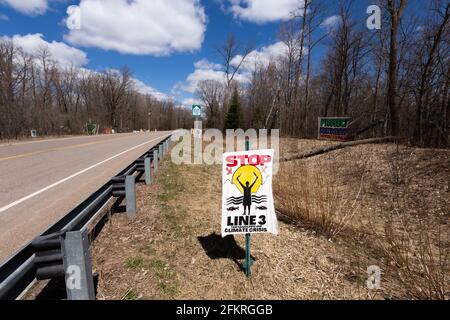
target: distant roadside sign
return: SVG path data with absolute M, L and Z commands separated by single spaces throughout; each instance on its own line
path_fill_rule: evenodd
M 97 134 L 97 124 L 87 124 L 86 127 L 87 132 L 89 135 L 93 135 Z
M 347 117 L 327 117 L 329 118 L 320 117 L 318 121 L 318 127 L 319 132 L 318 137 L 320 139 L 324 139 L 341 141 L 345 141 L 349 140 L 349 125 L 351 118 Z
M 193 105 L 192 108 L 192 113 L 194 117 L 200 117 L 201 115 L 201 106 L 199 105 Z

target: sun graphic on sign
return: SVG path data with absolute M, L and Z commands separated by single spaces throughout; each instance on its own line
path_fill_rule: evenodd
M 236 170 L 234 174 L 233 173 L 232 183 L 238 188 L 241 193 L 244 193 L 244 189 L 242 185 L 246 186 L 248 182 L 249 186 L 253 185 L 251 189 L 251 193 L 256 193 L 259 189 L 262 184 L 262 176 L 260 171 L 257 167 L 250 165 L 245 165 Z

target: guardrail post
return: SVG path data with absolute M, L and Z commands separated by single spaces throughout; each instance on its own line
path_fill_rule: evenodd
M 67 232 L 64 237 L 63 245 L 65 276 L 66 291 L 68 300 L 95 300 L 95 294 L 94 283 L 92 273 L 92 265 L 87 232 L 85 231 L 77 231 L 73 232 Z
M 169 151 L 170 147 L 170 138 L 166 140 L 166 144 L 167 152 Z
M 158 147 L 159 148 L 158 151 L 159 156 L 159 160 L 162 160 L 164 155 L 163 154 L 163 148 L 161 143 Z
M 129 175 L 127 175 L 125 181 L 126 205 L 126 210 L 128 215 L 132 216 L 136 214 L 136 197 L 135 176 Z
M 150 185 L 152 183 L 151 170 L 151 159 L 150 157 L 146 157 L 144 161 L 145 173 L 144 172 L 145 177 L 145 181 L 147 185 Z
M 153 156 L 154 170 L 154 174 L 158 169 L 158 152 L 159 151 L 155 150 L 153 152 Z

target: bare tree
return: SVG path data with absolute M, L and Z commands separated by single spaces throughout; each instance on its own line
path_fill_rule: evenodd
M 415 140 L 423 145 L 424 117 L 424 104 L 428 99 L 432 85 L 431 81 L 435 78 L 438 64 L 436 63 L 445 34 L 448 35 L 450 22 L 450 3 L 447 3 L 447 5 L 443 7 L 438 4 L 434 10 L 438 15 L 439 20 L 434 23 L 428 23 L 423 32 L 423 35 L 421 41 L 423 45 L 418 47 L 417 57 L 418 81 L 415 91 L 416 105 L 416 111 Z
M 109 117 L 109 123 L 113 128 L 118 126 L 117 120 L 117 114 L 120 108 L 124 106 L 124 101 L 126 97 L 127 92 L 130 88 L 131 84 L 131 75 L 130 71 L 126 67 L 119 72 L 115 70 L 109 70 L 104 73 L 102 79 L 102 91 L 105 105 L 108 111 Z
M 329 94 L 325 109 L 325 114 L 329 114 L 329 107 L 332 106 L 332 110 L 331 115 L 338 116 L 348 116 L 352 97 L 355 93 L 356 85 L 363 75 L 363 69 L 364 59 L 368 52 L 368 47 L 364 37 L 363 31 L 357 28 L 358 24 L 351 16 L 351 12 L 353 1 L 341 1 L 339 8 L 339 16 L 338 24 L 330 31 L 328 43 L 328 51 L 325 63 L 328 81 L 329 90 Z
M 17 81 L 14 70 L 14 57 L 16 50 L 12 41 L 5 41 L 0 44 L 0 108 L 1 106 L 0 128 L 3 128 L 1 133 L 2 137 L 5 135 L 17 135 L 13 127 L 13 123 L 16 119 L 17 114 L 14 109 L 14 102 L 16 82 Z
M 283 107 L 281 115 L 282 117 L 282 123 L 287 125 L 286 130 L 291 133 L 293 125 L 293 121 L 291 121 L 299 111 L 292 107 L 296 104 L 296 100 L 298 89 L 298 83 L 297 79 L 300 75 L 299 67 L 300 68 L 298 57 L 301 55 L 298 51 L 303 51 L 299 45 L 298 38 L 296 35 L 295 19 L 291 19 L 283 24 L 280 29 L 279 36 L 287 48 L 286 53 L 281 59 L 281 67 L 279 71 L 281 83 L 280 90 L 282 92 L 283 102 Z
M 399 0 L 399 2 L 394 0 L 387 0 L 387 6 L 390 17 L 390 43 L 389 62 L 388 79 L 387 100 L 390 117 L 391 134 L 394 136 L 398 136 L 399 132 L 399 113 L 397 109 L 397 86 L 398 64 L 398 55 L 397 44 L 398 32 L 402 17 L 407 5 L 407 0 Z
M 135 90 L 129 69 L 124 68 L 120 71 L 95 72 L 60 64 L 53 60 L 48 47 L 44 46 L 30 54 L 21 49 L 16 47 L 12 41 L 7 39 L 0 39 L 0 139 L 16 138 L 29 135 L 30 129 L 37 129 L 40 135 L 53 134 L 78 134 L 83 132 L 87 123 L 97 123 L 103 128 L 114 126 L 123 131 L 147 128 L 148 113 L 152 111 L 155 115 L 162 114 L 161 118 L 153 120 L 155 129 L 174 129 L 178 126 L 188 127 L 189 111 L 177 106 L 171 101 L 159 101 L 147 95 L 143 95 Z M 152 100 L 151 106 L 146 102 Z
M 312 64 L 311 62 L 313 49 L 324 40 L 327 34 L 323 35 L 317 39 L 314 39 L 313 36 L 314 32 L 321 26 L 322 13 L 324 12 L 323 6 L 312 2 L 308 2 L 309 4 L 308 11 L 306 12 L 307 16 L 307 23 L 305 31 L 306 32 L 307 52 L 307 63 L 305 84 L 304 93 L 304 109 L 302 121 L 303 125 L 303 136 L 305 137 L 308 135 L 309 127 L 308 115 L 310 115 L 310 85 L 312 69 Z
M 213 80 L 204 80 L 199 83 L 195 94 L 203 102 L 206 107 L 206 111 L 207 121 L 206 126 L 209 128 L 221 128 L 222 126 L 220 114 L 221 102 L 223 98 L 225 89 L 223 84 L 221 82 Z
M 226 77 L 227 88 L 230 88 L 231 84 L 242 65 L 247 57 L 252 51 L 252 46 L 248 45 L 244 47 L 238 43 L 234 34 L 230 34 L 227 39 L 225 43 L 217 48 L 217 52 L 221 57 L 223 62 L 224 70 Z

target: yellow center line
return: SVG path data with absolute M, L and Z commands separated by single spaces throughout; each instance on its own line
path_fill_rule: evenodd
M 89 146 L 90 145 L 120 140 L 130 138 L 130 136 L 128 135 L 124 137 L 115 137 L 111 139 L 108 139 L 104 140 L 85 143 L 62 147 L 53 148 L 45 150 L 36 151 L 34 152 L 30 152 L 2 158 L 0 158 L 0 162 L 2 161 L 18 159 L 36 155 L 48 152 L 67 150 L 80 148 Z
M 130 137 L 128 136 L 125 137 L 121 137 L 114 139 L 109 139 L 105 140 L 86 143 L 68 146 L 54 148 L 32 152 L 17 155 L 0 158 L 0 162 L 3 161 L 17 159 L 49 152 L 67 150 L 85 147 L 91 145 L 108 142 L 115 140 L 114 141 L 125 139 Z
M 1 158 L 0 157 L 0 161 L 4 161 L 9 160 L 22 158 L 35 155 L 44 153 L 49 152 L 67 150 L 79 148 L 95 144 L 102 143 L 100 142 L 90 142 L 92 143 L 77 144 L 77 145 L 61 147 L 48 149 L 46 150 L 42 150 L 34 152 L 27 153 L 18 155 Z

